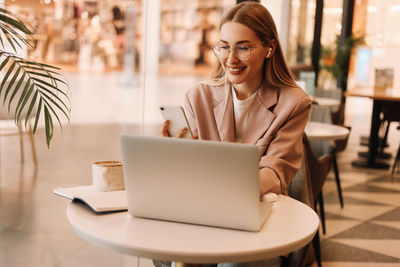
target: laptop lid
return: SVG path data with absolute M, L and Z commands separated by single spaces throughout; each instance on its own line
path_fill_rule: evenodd
M 128 212 L 134 216 L 198 224 L 254 231 L 259 230 L 270 208 L 267 203 L 260 202 L 258 173 L 259 169 L 259 159 L 257 147 L 252 145 L 172 138 L 125 135 L 121 136 L 121 147 L 128 206 Z

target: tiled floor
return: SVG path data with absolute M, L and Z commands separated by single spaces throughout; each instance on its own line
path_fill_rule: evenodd
M 20 165 L 18 137 L 1 138 L 0 185 L 0 267 L 32 266 L 36 267 L 59 266 L 65 267 L 116 266 L 138 266 L 138 258 L 116 253 L 88 243 L 77 236 L 70 227 L 65 215 L 65 210 L 68 200 L 52 195 L 52 189 L 58 186 L 72 186 L 91 183 L 91 162 L 99 160 L 120 160 L 119 135 L 124 132 L 138 132 L 155 133 L 152 127 L 143 128 L 134 125 L 140 124 L 143 119 L 153 125 L 161 121 L 157 108 L 160 103 L 181 104 L 183 97 L 183 92 L 204 77 L 184 76 L 186 77 L 168 76 L 146 81 L 148 88 L 144 94 L 140 86 L 125 87 L 118 84 L 119 73 L 95 74 L 75 74 L 66 74 L 71 85 L 72 95 L 72 113 L 71 126 L 63 127 L 63 133 L 57 132 L 50 149 L 45 146 L 43 130 L 39 129 L 36 139 L 39 167 L 35 170 L 31 161 L 31 156 L 27 141 L 25 147 L 26 161 L 24 165 Z M 388 170 L 376 170 L 356 169 L 351 166 L 351 160 L 355 159 L 358 151 L 366 149 L 358 144 L 360 134 L 368 135 L 370 111 L 372 107 L 368 99 L 348 99 L 346 121 L 353 126 L 348 147 L 338 157 L 344 196 L 345 206 L 341 210 L 338 201 L 332 173 L 324 188 L 325 204 L 327 219 L 327 234 L 321 236 L 323 266 L 400 266 L 400 174 L 390 177 Z M 394 153 L 400 142 L 400 132 L 391 126 L 388 151 Z M 140 266 L 153 266 L 149 260 L 140 259 Z

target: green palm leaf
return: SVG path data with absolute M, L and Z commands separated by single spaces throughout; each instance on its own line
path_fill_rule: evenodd
M 24 107 L 29 99 L 33 91 L 33 85 L 30 86 L 27 82 L 26 84 L 21 97 L 18 102 L 15 112 L 17 114 L 15 117 L 15 118 L 20 117 L 22 112 L 24 111 Z M 21 126 L 21 121 L 19 121 L 15 120 L 15 122 L 20 128 Z M 25 121 L 25 126 L 27 123 L 27 121 Z M 26 116 L 29 118 L 30 118 L 28 115 Z
M 30 118 L 31 115 L 35 105 L 37 103 L 36 101 L 39 91 L 37 91 L 35 92 L 28 109 L 26 117 Z M 25 121 L 25 128 L 27 128 L 27 124 L 28 122 L 26 119 Z M 31 86 L 32 88 L 33 90 L 33 85 Z M 38 112 L 37 114 L 39 114 Z M 39 109 L 39 106 L 38 107 Z M 18 123 L 17 124 L 18 126 Z
M 48 110 L 48 106 L 46 105 L 44 105 L 45 123 L 46 140 L 51 140 L 52 136 L 53 136 L 53 132 L 54 128 L 52 118 L 50 112 Z
M 31 27 L 26 25 L 22 20 L 12 13 L 8 11 L 3 8 L 0 8 L 0 28 L 2 35 L 0 39 L 1 41 L 0 43 L 4 50 L 5 44 L 3 41 L 3 35 L 15 52 L 17 53 L 16 46 L 21 47 L 21 43 L 25 45 L 31 46 L 29 41 L 24 35 L 29 37 L 33 35 L 33 31 Z
M 18 48 L 31 46 L 31 40 L 34 32 L 32 28 L 12 13 L 0 7 L 0 75 L 3 77 L 0 83 L 0 105 L 6 106 L 9 113 L 14 114 L 14 121 L 19 128 L 24 120 L 25 129 L 30 118 L 34 118 L 34 123 L 33 132 L 35 133 L 39 124 L 39 120 L 43 119 L 45 125 L 46 141 L 48 147 L 54 133 L 54 122 L 56 119 L 62 129 L 62 118 L 66 119 L 69 124 L 70 117 L 70 110 L 69 87 L 65 79 L 57 72 L 61 69 L 50 65 L 36 62 L 5 51 L 7 44 L 16 53 Z
M 4 78 L 0 86 L 0 98 L 7 107 L 10 113 L 15 114 L 15 122 L 20 127 L 25 120 L 25 128 L 32 115 L 36 113 L 33 132 L 36 132 L 38 122 L 42 118 L 38 115 L 43 114 L 44 119 L 47 145 L 49 146 L 54 132 L 54 121 L 56 120 L 62 129 L 62 116 L 69 124 L 70 114 L 70 108 L 69 89 L 68 84 L 62 76 L 56 72 L 57 68 L 46 64 L 38 63 L 28 59 L 25 59 L 10 53 L 2 52 L 0 57 L 0 61 L 7 62 L 8 67 L 0 65 L 0 71 L 5 73 Z M 12 105 L 15 100 L 16 108 Z M 19 97 L 16 96 L 20 93 Z

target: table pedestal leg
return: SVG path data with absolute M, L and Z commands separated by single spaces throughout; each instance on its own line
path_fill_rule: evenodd
M 392 158 L 392 154 L 384 152 L 378 152 L 377 156 L 376 157 L 376 158 L 381 159 L 390 159 Z M 358 156 L 362 158 L 368 158 L 368 152 L 358 152 Z
M 378 142 L 379 137 L 378 135 L 380 123 L 380 119 L 379 117 L 383 106 L 383 102 L 378 100 L 374 100 L 373 105 L 373 109 L 371 121 L 371 125 L 369 143 L 368 156 L 366 160 L 357 160 L 352 162 L 352 166 L 357 167 L 371 168 L 380 169 L 389 168 L 389 165 L 383 162 L 376 161 L 377 154 L 378 150 L 379 140 Z

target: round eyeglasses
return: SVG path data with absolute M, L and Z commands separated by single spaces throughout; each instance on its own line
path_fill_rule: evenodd
M 212 48 L 215 54 L 219 59 L 223 60 L 228 58 L 231 52 L 233 49 L 234 56 L 240 60 L 244 61 L 249 60 L 252 51 L 256 49 L 258 47 L 251 47 L 244 45 L 242 45 L 234 46 L 232 50 L 228 45 L 218 44 Z

